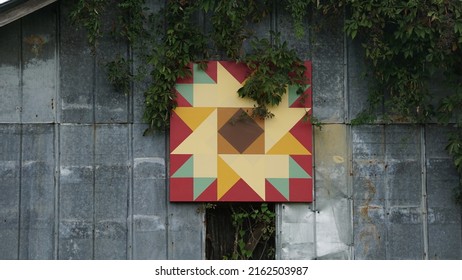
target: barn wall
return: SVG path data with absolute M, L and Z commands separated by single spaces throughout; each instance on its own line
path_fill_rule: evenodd
M 141 117 L 143 102 L 142 92 L 135 90 L 133 95 L 125 95 L 115 92 L 106 80 L 101 63 L 107 55 L 120 51 L 130 55 L 127 45 L 114 45 L 107 37 L 102 39 L 97 56 L 92 56 L 83 31 L 76 31 L 69 23 L 70 1 L 60 1 L 0 28 L 0 259 L 204 259 L 205 233 L 203 206 L 198 204 L 168 203 L 167 174 L 168 164 L 167 135 L 160 133 L 142 137 L 145 127 Z M 461 208 L 451 201 L 452 189 L 458 182 L 458 177 L 444 148 L 450 128 L 433 125 L 420 126 L 408 124 L 351 126 L 350 121 L 365 107 L 367 100 L 367 84 L 360 76 L 365 69 L 360 48 L 343 37 L 341 17 L 327 26 L 320 24 L 321 18 L 315 14 L 306 19 L 306 35 L 301 41 L 289 36 L 291 28 L 289 14 L 277 6 L 269 19 L 260 23 L 256 29 L 259 36 L 269 36 L 269 30 L 280 31 L 283 38 L 296 48 L 301 58 L 311 60 L 313 64 L 313 113 L 324 125 L 314 132 L 315 202 L 308 204 L 277 204 L 277 259 L 462 259 Z M 151 8 L 157 8 L 165 1 L 149 1 Z
M 0 166 L 0 259 L 202 259 L 204 254 L 204 213 L 196 210 L 201 206 L 193 204 L 169 204 L 166 186 L 166 135 L 160 133 L 149 136 L 142 136 L 146 126 L 140 116 L 142 92 L 128 96 L 115 92 L 106 80 L 101 64 L 104 58 L 92 56 L 86 42 L 86 35 L 69 24 L 68 14 L 72 4 L 63 0 L 0 28 Z M 126 46 L 113 44 L 104 37 L 99 47 L 100 55 L 108 55 L 120 50 L 128 50 Z

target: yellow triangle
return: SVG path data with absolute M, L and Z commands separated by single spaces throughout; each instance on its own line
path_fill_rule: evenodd
M 239 177 L 243 179 L 264 201 L 265 197 L 265 155 L 233 155 L 230 154 L 226 155 L 220 155 L 223 160 L 237 173 Z
M 265 151 L 267 152 L 271 150 L 274 145 L 281 140 L 284 135 L 289 132 L 292 127 L 305 116 L 306 111 L 305 108 L 288 108 L 288 94 L 285 94 L 280 104 L 275 107 L 271 107 L 270 110 L 275 116 L 273 118 L 265 120 Z
M 310 155 L 312 154 L 289 132 L 287 132 L 267 153 L 267 154 L 271 154 L 296 155 Z
M 237 92 L 243 85 L 218 62 L 217 67 L 218 83 L 220 91 L 218 102 L 219 102 L 218 107 L 236 107 L 240 108 L 247 107 L 252 107 L 254 103 L 250 100 L 244 99 L 238 96 Z
M 238 174 L 219 156 L 217 158 L 218 171 L 217 182 L 217 198 L 218 200 L 231 189 L 231 188 L 240 178 Z
M 194 131 L 215 109 L 216 111 L 216 108 L 204 107 L 179 107 L 175 109 L 176 114 L 188 125 L 189 129 L 190 128 Z
M 217 111 L 215 110 L 186 138 L 171 154 L 201 154 L 205 155 L 216 154 L 217 148 Z

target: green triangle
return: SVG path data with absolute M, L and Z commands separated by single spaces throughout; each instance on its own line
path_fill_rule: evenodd
M 175 88 L 176 88 L 179 93 L 192 105 L 194 105 L 193 102 L 193 84 L 176 84 Z
M 172 176 L 172 178 L 189 178 L 193 177 L 194 174 L 193 169 L 194 171 L 193 164 L 193 156 L 192 156 L 175 172 Z
M 311 177 L 295 160 L 291 157 L 289 157 L 289 177 L 292 178 L 311 178 Z
M 194 178 L 194 199 L 197 199 L 213 182 L 217 179 L 215 178 Z
M 289 107 L 293 105 L 293 103 L 301 96 L 297 94 L 297 89 L 298 91 L 299 86 L 294 85 L 290 85 L 288 88 L 288 97 Z M 306 85 L 304 91 L 310 87 L 310 85 Z
M 270 182 L 285 198 L 289 200 L 289 179 L 287 178 L 267 178 L 268 182 Z
M 216 82 L 204 71 L 199 68 L 198 64 L 194 64 L 194 70 L 193 79 L 194 83 L 207 84 L 215 84 Z

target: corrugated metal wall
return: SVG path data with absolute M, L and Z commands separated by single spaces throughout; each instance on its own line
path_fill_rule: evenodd
M 313 63 L 313 110 L 315 115 L 324 125 L 314 133 L 315 159 L 315 202 L 309 205 L 289 204 L 279 206 L 277 251 L 279 259 L 462 259 L 462 208 L 454 203 L 452 191 L 458 184 L 459 178 L 445 149 L 447 138 L 450 128 L 433 125 L 424 126 L 408 124 L 351 126 L 350 122 L 367 106 L 368 85 L 363 76 L 365 69 L 363 55 L 359 46 L 346 39 L 342 31 L 343 18 L 331 19 L 326 24 L 321 15 L 315 13 L 305 22 L 307 30 L 312 30 L 302 42 L 287 38 L 297 49 L 302 58 L 311 59 Z M 274 28 L 284 34 L 291 34 L 290 18 L 278 8 Z M 441 91 L 435 84 L 432 90 Z
M 70 1 L 63 1 L 56 5 L 52 5 L 0 29 L 0 259 L 201 259 L 204 254 L 204 212 L 198 211 L 200 204 L 168 204 L 166 184 L 166 135 L 141 136 L 146 126 L 141 122 L 142 94 L 138 92 L 130 97 L 113 91 L 107 82 L 100 63 L 104 57 L 93 57 L 87 46 L 85 34 L 77 31 L 69 24 L 68 15 L 71 5 Z M 126 47 L 115 45 L 104 39 L 99 47 L 101 56 L 109 54 Z
M 203 208 L 198 204 L 172 204 L 168 202 L 166 173 L 167 163 L 166 135 L 160 134 L 145 137 L 141 134 L 146 127 L 141 120 L 143 101 L 142 92 L 127 96 L 112 91 L 100 63 L 109 55 L 121 50 L 129 55 L 128 48 L 103 38 L 96 58 L 91 55 L 83 31 L 76 32 L 69 22 L 70 1 L 61 1 L 0 29 L 0 259 L 204 259 L 205 230 Z M 360 48 L 346 41 L 342 32 L 342 19 L 322 25 L 318 14 L 306 19 L 307 34 L 302 40 L 292 39 L 290 17 L 282 8 L 275 7 L 271 17 L 255 27 L 259 36 L 269 36 L 269 30 L 276 30 L 297 49 L 300 56 L 313 62 L 314 113 L 323 123 L 322 130 L 315 130 L 315 202 L 311 204 L 277 204 L 277 258 L 284 259 L 462 259 L 461 209 L 451 201 L 452 188 L 458 183 L 458 177 L 444 148 L 448 129 L 440 126 L 390 125 L 350 126 L 349 122 L 367 103 L 367 84 L 360 78 L 364 68 Z M 152 9 L 165 1 L 149 1 Z

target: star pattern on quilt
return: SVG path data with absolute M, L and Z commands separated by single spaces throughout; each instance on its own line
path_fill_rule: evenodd
M 272 119 L 261 120 L 252 117 L 253 101 L 238 97 L 237 90 L 244 84 L 249 71 L 245 65 L 224 61 L 209 62 L 205 70 L 200 69 L 198 65 L 192 64 L 192 76 L 178 81 L 176 85 L 178 107 L 172 113 L 170 128 L 170 171 L 169 175 L 170 201 L 185 202 L 256 202 L 260 201 L 275 202 L 312 202 L 312 125 L 304 119 L 311 108 L 311 87 L 307 87 L 302 95 L 297 95 L 296 88 L 288 87 L 280 105 L 269 109 L 276 115 Z M 311 64 L 306 62 L 308 82 L 311 80 Z

